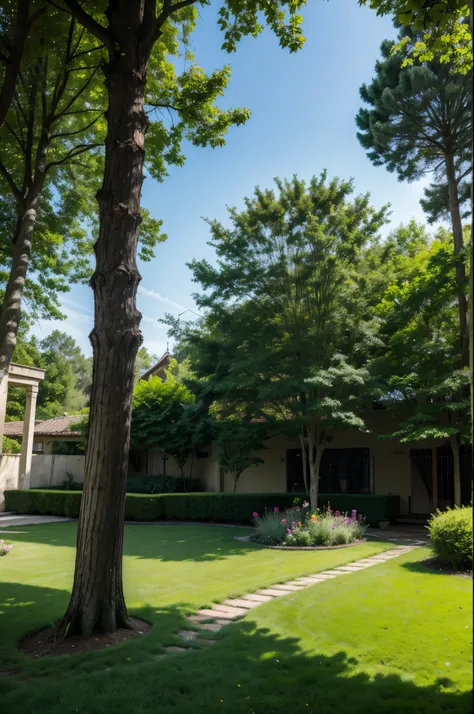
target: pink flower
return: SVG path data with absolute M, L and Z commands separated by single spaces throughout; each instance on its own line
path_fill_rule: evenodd
M 345 520 L 345 524 L 348 525 L 351 523 L 351 519 L 347 518 Z
M 298 505 L 295 509 L 296 511 L 300 511 L 300 507 Z
M 275 513 L 279 512 L 279 508 L 275 506 L 273 510 L 274 510 Z
M 288 523 L 287 522 L 286 519 L 282 519 L 281 523 L 284 524 Z
M 292 535 L 292 533 L 291 529 L 287 529 L 287 533 L 290 535 Z
M 337 527 L 335 523 L 332 524 L 332 529 L 335 529 Z
M 252 515 L 254 518 L 258 518 L 258 514 L 259 515 L 257 512 L 253 512 Z
M 340 511 L 338 510 L 336 510 L 335 513 L 336 516 L 340 516 Z
M 304 501 L 302 505 L 303 505 L 303 509 L 304 508 L 310 507 L 308 506 L 310 505 L 308 501 Z

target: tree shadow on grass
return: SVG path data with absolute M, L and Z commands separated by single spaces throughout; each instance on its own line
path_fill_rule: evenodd
M 173 644 L 177 632 L 187 626 L 184 619 L 185 603 L 161 609 L 145 606 L 131 613 L 154 623 L 150 634 L 110 649 L 64 657 L 28 661 L 16 653 L 15 641 L 41 622 L 52 609 L 65 608 L 68 593 L 52 589 L 31 587 L 12 583 L 3 585 L 0 594 L 0 629 L 2 633 L 2 660 L 7 654 L 11 661 L 8 673 L 1 676 L 2 710 L 12 714 L 74 714 L 81 711 L 90 714 L 153 714 L 207 714 L 215 712 L 226 714 L 281 714 L 307 712 L 326 714 L 342 711 L 346 714 L 438 714 L 446 712 L 465 714 L 472 711 L 471 693 L 457 692 L 448 678 L 439 678 L 424 686 L 417 685 L 412 679 L 389 672 L 370 676 L 359 662 L 342 650 L 329 654 L 319 653 L 317 641 L 312 651 L 303 650 L 298 640 L 256 626 L 251 613 L 246 619 L 228 626 L 219 633 L 215 644 L 202 643 L 197 651 L 176 652 L 164 655 L 162 645 Z
M 246 530 L 215 526 L 210 527 L 186 525 L 176 526 L 135 524 L 125 526 L 123 555 L 132 557 L 165 561 L 189 561 L 200 562 L 220 560 L 233 555 L 244 555 L 250 551 L 258 551 L 261 546 L 237 540 L 235 536 L 247 535 Z M 10 535 L 4 533 L 2 537 L 13 542 L 25 542 L 75 548 L 76 542 L 77 525 L 72 523 L 53 523 L 42 526 L 23 527 Z
M 221 526 L 189 525 L 184 524 L 174 525 L 143 525 L 137 524 L 125 526 L 123 555 L 142 559 L 154 559 L 166 562 L 202 562 L 223 560 L 235 555 L 244 555 L 264 549 L 261 545 L 244 541 L 236 540 L 236 536 L 240 537 L 251 533 L 251 529 L 247 530 Z M 77 527 L 75 523 L 54 523 L 40 526 L 23 527 L 20 532 L 2 536 L 14 542 L 28 542 L 63 547 L 75 548 Z M 374 553 L 378 551 L 381 545 L 390 548 L 394 547 L 393 543 L 380 540 L 368 540 L 368 544 L 375 544 Z M 307 551 L 314 556 L 318 553 L 334 552 L 322 550 L 323 551 Z M 352 553 L 352 548 L 341 549 L 341 553 Z M 356 550 L 353 560 L 358 558 Z M 355 550 L 360 546 L 354 545 Z
M 402 567 L 412 572 L 433 575 L 447 575 L 462 578 L 472 579 L 473 575 L 472 572 L 462 572 L 451 569 L 446 565 L 438 563 L 431 556 L 425 560 L 419 561 L 402 563 Z

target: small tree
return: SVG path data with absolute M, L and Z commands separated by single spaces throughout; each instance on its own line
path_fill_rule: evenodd
M 148 381 L 139 381 L 134 390 L 132 415 L 131 444 L 133 449 L 143 448 L 160 450 L 173 457 L 183 478 L 184 476 L 184 467 L 191 453 L 195 447 L 193 420 L 189 418 L 189 412 L 195 404 L 195 397 L 185 385 L 176 380 L 171 371 L 167 369 L 165 382 L 159 377 L 153 377 Z
M 252 466 L 262 464 L 265 460 L 255 454 L 266 448 L 263 441 L 265 437 L 265 426 L 248 420 L 241 420 L 238 416 L 231 419 L 219 420 L 215 424 L 216 434 L 216 449 L 218 462 L 231 476 L 234 486 L 232 492 L 236 492 L 238 481 L 243 472 Z
M 317 505 L 320 461 L 331 429 L 339 427 L 364 428 L 360 413 L 364 393 L 368 391 L 368 374 L 364 367 L 368 349 L 376 340 L 368 309 L 371 296 L 366 287 L 365 253 L 385 220 L 385 208 L 378 212 L 370 206 L 368 196 L 360 196 L 351 201 L 352 183 L 338 180 L 327 182 L 324 174 L 307 184 L 295 178 L 290 181 L 276 181 L 278 192 L 256 189 L 254 198 L 246 200 L 246 209 L 240 213 L 235 209 L 230 210 L 231 228 L 226 228 L 216 221 L 210 224 L 218 261 L 215 267 L 204 260 L 191 263 L 195 281 L 207 292 L 197 296 L 198 305 L 209 310 L 197 329 L 190 328 L 186 337 L 192 348 L 193 368 L 208 378 L 208 385 L 217 403 L 224 404 L 232 413 L 270 420 L 281 429 L 298 433 L 309 462 L 309 489 L 313 508 Z
M 454 472 L 454 498 L 456 505 L 461 505 L 460 445 L 469 442 L 470 423 L 469 414 L 470 408 L 466 393 L 469 377 L 469 370 L 456 368 L 459 363 L 458 353 L 455 298 L 457 290 L 454 261 L 450 248 L 450 234 L 440 229 L 433 240 L 425 232 L 425 243 L 419 242 L 408 250 L 403 245 L 396 258 L 398 275 L 388 287 L 375 312 L 382 321 L 380 333 L 383 343 L 371 365 L 371 369 L 381 382 L 381 393 L 394 410 L 400 412 L 401 420 L 391 436 L 407 442 L 429 439 L 443 439 L 449 441 L 453 454 Z

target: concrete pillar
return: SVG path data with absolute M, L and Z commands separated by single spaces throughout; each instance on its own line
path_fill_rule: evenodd
M 8 371 L 0 382 L 0 454 L 2 451 L 2 445 L 4 430 L 4 426 L 6 414 L 6 407 L 8 391 Z
M 19 470 L 20 482 L 20 488 L 26 489 L 30 488 L 32 453 L 34 438 L 34 433 L 36 410 L 36 403 L 38 391 L 38 386 L 28 386 L 26 393 L 26 405 L 23 426 L 22 449 L 20 457 L 20 466 Z

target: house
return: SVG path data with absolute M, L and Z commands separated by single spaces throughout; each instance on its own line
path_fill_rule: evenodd
M 164 382 L 166 378 L 165 370 L 169 367 L 170 363 L 173 358 L 172 354 L 167 350 L 166 350 L 162 357 L 158 361 L 155 365 L 154 365 L 145 373 L 140 377 L 140 381 L 141 380 L 149 381 L 152 377 L 159 376 Z
M 65 415 L 60 417 L 56 417 L 51 419 L 35 421 L 34 430 L 33 448 L 32 450 L 34 454 L 50 454 L 54 453 L 53 444 L 59 442 L 64 443 L 79 442 L 83 440 L 83 435 L 74 426 L 85 417 L 79 415 L 69 416 Z M 4 429 L 5 436 L 22 442 L 24 424 L 20 421 L 13 422 L 5 422 Z
M 437 439 L 402 444 L 397 438 L 379 438 L 395 431 L 400 420 L 399 413 L 389 408 L 382 409 L 378 404 L 364 419 L 369 432 L 361 432 L 355 429 L 335 430 L 329 434 L 330 440 L 323 454 L 320 470 L 320 493 L 395 495 L 400 496 L 400 512 L 402 516 L 425 516 L 438 508 L 442 509 L 454 505 L 454 461 L 449 443 Z M 267 440 L 265 450 L 258 454 L 264 463 L 249 468 L 239 478 L 237 492 L 304 492 L 302 450 L 298 439 L 276 434 Z M 184 473 L 200 480 L 204 491 L 230 492 L 234 489 L 231 477 L 220 468 L 212 444 L 190 458 L 184 468 Z M 464 504 L 471 500 L 472 449 L 461 447 L 461 497 Z M 163 473 L 165 454 L 155 450 L 148 450 L 145 469 L 150 475 Z M 157 373 L 165 357 L 169 360 L 173 357 L 167 353 L 143 378 Z M 170 457 L 165 465 L 167 474 L 178 474 Z

